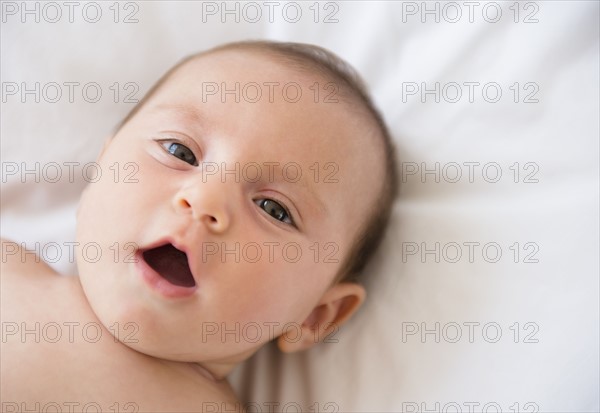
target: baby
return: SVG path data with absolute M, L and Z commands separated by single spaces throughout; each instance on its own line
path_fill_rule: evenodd
M 166 73 L 124 120 L 114 135 L 108 138 L 97 161 L 103 176 L 84 189 L 77 214 L 77 261 L 79 276 L 63 277 L 12 242 L 2 242 L 1 309 L 2 320 L 1 387 L 2 411 L 90 411 L 169 412 L 229 411 L 242 409 L 225 378 L 231 370 L 273 339 L 282 352 L 304 351 L 333 333 L 356 312 L 366 297 L 357 277 L 383 237 L 397 187 L 393 149 L 387 129 L 356 74 L 345 62 L 322 48 L 305 44 L 253 41 L 228 44 L 187 58 Z

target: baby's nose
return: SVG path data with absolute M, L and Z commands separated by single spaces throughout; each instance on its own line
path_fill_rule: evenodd
M 204 179 L 192 180 L 178 191 L 173 200 L 173 205 L 177 213 L 190 214 L 193 222 L 199 222 L 212 232 L 217 233 L 223 233 L 230 225 L 231 218 L 226 193 L 226 184 L 221 182 L 217 177 L 213 177 L 207 180 Z

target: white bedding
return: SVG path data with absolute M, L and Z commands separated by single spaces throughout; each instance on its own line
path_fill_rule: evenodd
M 232 374 L 232 381 L 242 400 L 255 402 L 253 411 L 290 410 L 357 412 L 440 411 L 505 411 L 578 412 L 599 410 L 598 206 L 599 188 L 599 3 L 594 1 L 491 2 L 334 2 L 317 4 L 319 23 L 315 23 L 312 2 L 299 4 L 303 14 L 297 23 L 286 22 L 281 13 L 286 3 L 279 2 L 270 23 L 267 4 L 258 2 L 263 18 L 254 24 L 242 19 L 255 17 L 254 10 L 239 4 L 242 20 L 204 13 L 223 6 L 221 2 L 146 2 L 121 3 L 117 24 L 110 2 L 98 3 L 103 13 L 98 23 L 88 23 L 80 14 L 86 2 L 74 10 L 74 23 L 69 23 L 67 6 L 58 2 L 64 16 L 55 24 L 46 20 L 55 18 L 53 9 L 40 10 L 40 22 L 7 6 L 21 7 L 22 2 L 3 2 L 1 36 L 2 107 L 1 112 L 2 191 L 1 236 L 43 251 L 44 245 L 73 241 L 77 200 L 85 182 L 80 175 L 83 165 L 95 159 L 103 141 L 133 105 L 122 101 L 126 82 L 139 84 L 138 99 L 163 72 L 185 55 L 228 41 L 259 38 L 315 43 L 328 48 L 352 63 L 365 78 L 394 135 L 402 165 L 403 184 L 386 242 L 369 269 L 367 306 L 335 336 L 337 343 L 324 344 L 302 355 L 283 355 L 268 346 Z M 78 162 L 74 181 L 21 183 L 20 174 L 9 174 L 20 163 Z M 104 95 L 97 103 L 86 102 L 79 92 L 89 81 L 99 84 Z M 40 81 L 40 104 L 31 95 L 11 94 L 24 82 L 30 87 Z M 52 266 L 64 273 L 74 273 L 74 266 L 65 255 Z M 415 90 L 433 89 L 439 81 L 440 103 L 429 93 L 425 102 Z M 54 95 L 48 82 L 61 84 L 63 96 L 57 103 L 50 103 Z M 440 242 L 439 264 L 432 253 L 420 257 L 422 247 L 433 249 Z M 65 82 L 80 82 L 71 104 Z M 440 172 L 420 179 L 420 170 L 434 168 L 439 162 Z M 440 22 L 431 14 L 422 15 L 423 6 L 432 11 L 438 5 Z M 439 343 L 434 332 L 421 337 L 423 327 L 434 331 L 439 322 Z M 119 82 L 119 103 L 114 103 L 112 85 Z M 132 11 L 138 23 L 120 22 Z M 339 22 L 322 22 L 333 11 Z M 497 89 L 503 94 L 498 102 L 491 104 Z M 503 12 L 496 24 L 492 21 L 498 8 Z M 469 83 L 474 87 L 473 103 L 469 101 Z M 503 255 L 493 262 L 498 245 Z M 469 259 L 469 245 L 474 247 L 472 263 Z M 454 184 L 458 165 L 462 177 Z M 459 89 L 463 96 L 452 104 Z M 502 335 L 493 343 L 499 326 Z M 457 5 L 463 16 L 456 20 Z M 458 245 L 462 255 L 455 259 Z

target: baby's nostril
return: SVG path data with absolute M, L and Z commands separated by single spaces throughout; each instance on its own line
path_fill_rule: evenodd
M 209 218 L 211 223 L 217 223 L 217 219 L 213 216 L 210 216 Z

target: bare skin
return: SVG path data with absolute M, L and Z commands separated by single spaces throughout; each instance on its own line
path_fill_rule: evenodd
M 49 411 L 56 403 L 64 411 L 83 411 L 86 405 L 93 412 L 98 405 L 104 411 L 145 412 L 188 412 L 209 411 L 217 406 L 219 410 L 241 409 L 227 381 L 214 381 L 190 363 L 175 362 L 152 357 L 136 351 L 116 339 L 111 332 L 98 320 L 87 301 L 78 278 L 61 276 L 41 260 L 37 262 L 32 253 L 26 254 L 27 261 L 21 262 L 21 253 L 8 256 L 1 268 L 0 288 L 3 334 L 0 346 L 2 411 L 44 410 L 45 405 Z M 34 332 L 36 323 L 40 324 L 38 337 L 33 333 L 23 334 L 23 327 Z M 61 328 L 55 329 L 51 323 L 55 323 Z M 10 329 L 16 324 L 17 332 Z M 57 330 L 62 335 L 57 338 Z

